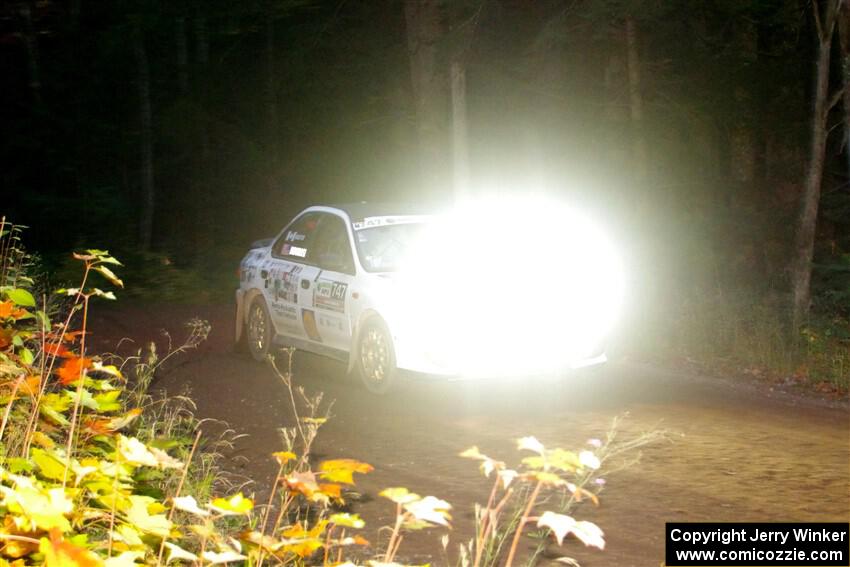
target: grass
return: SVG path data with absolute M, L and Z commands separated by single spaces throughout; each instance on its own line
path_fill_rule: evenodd
M 825 315 L 816 313 L 799 333 L 790 333 L 787 312 L 780 301 L 767 300 L 749 293 L 730 294 L 717 292 L 713 294 L 704 293 L 687 299 L 672 301 L 665 316 L 645 316 L 640 323 L 652 329 L 631 344 L 634 350 L 670 357 L 686 358 L 712 371 L 743 374 L 797 384 L 825 392 L 844 393 L 850 388 L 850 322 L 839 314 Z

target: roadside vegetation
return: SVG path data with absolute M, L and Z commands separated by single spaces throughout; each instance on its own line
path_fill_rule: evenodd
M 451 542 L 452 505 L 436 496 L 421 496 L 403 487 L 389 487 L 379 493 L 395 511 L 395 520 L 367 540 L 364 520 L 345 507 L 357 475 L 371 473 L 373 466 L 351 459 L 315 460 L 311 449 L 331 406 L 320 395 L 310 395 L 292 383 L 290 350 L 284 369 L 271 357 L 270 364 L 288 389 L 295 426 L 282 431 L 283 446 L 271 455 L 280 465 L 267 502 L 256 502 L 250 494 L 235 490 L 216 464 L 225 439 L 205 439 L 190 398 L 157 398 L 148 392 L 153 377 L 166 361 L 194 348 L 207 339 L 209 324 L 190 320 L 185 342 L 160 355 L 152 345 L 125 359 L 90 352 L 87 324 L 94 302 L 116 300 L 116 290 L 123 288 L 120 262 L 104 250 L 88 250 L 73 255 L 82 272 L 79 286 L 50 291 L 35 274 L 37 261 L 21 246 L 21 229 L 4 221 L 0 241 L 0 432 L 0 566 L 80 567 L 182 564 L 403 565 L 403 542 L 408 532 L 430 528 L 444 530 L 434 541 L 434 561 L 473 567 L 536 564 L 550 540 L 560 545 L 568 536 L 602 551 L 606 543 L 600 526 L 573 517 L 580 503 L 596 504 L 605 483 L 601 475 L 623 459 L 613 459 L 659 437 L 658 433 L 623 442 L 615 438 L 615 426 L 604 440 L 593 439 L 576 451 L 545 447 L 532 436 L 519 439 L 516 467 L 471 447 L 459 455 L 476 463 L 491 486 L 486 504 L 475 506 L 473 538 L 463 542 Z
M 730 378 L 748 378 L 815 391 L 830 396 L 844 396 L 850 387 L 850 321 L 845 310 L 836 306 L 825 306 L 812 313 L 807 323 L 794 332 L 789 321 L 790 313 L 782 303 L 748 293 L 726 293 L 716 290 L 695 294 L 689 297 L 670 296 L 663 312 L 641 312 L 631 324 L 625 326 L 624 336 L 625 350 L 638 358 L 660 359 L 666 363 L 679 361 L 694 367 L 705 373 Z M 639 325 L 643 332 L 629 333 Z

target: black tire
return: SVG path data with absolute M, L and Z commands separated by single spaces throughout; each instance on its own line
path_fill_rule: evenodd
M 365 322 L 359 333 L 357 347 L 356 372 L 364 386 L 371 392 L 377 394 L 385 394 L 396 386 L 398 378 L 398 373 L 392 339 L 386 326 L 378 319 L 372 319 Z
M 271 349 L 275 334 L 268 310 L 262 297 L 257 297 L 250 305 L 243 335 L 247 344 L 248 350 L 253 358 L 259 362 L 265 361 Z

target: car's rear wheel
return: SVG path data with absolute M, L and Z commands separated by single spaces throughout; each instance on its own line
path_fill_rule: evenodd
M 361 380 L 368 390 L 377 394 L 385 394 L 395 386 L 398 372 L 396 366 L 395 354 L 391 337 L 385 325 L 377 319 L 365 322 L 359 334 L 357 349 L 357 369 Z
M 254 359 L 258 361 L 264 361 L 267 357 L 270 351 L 274 336 L 271 320 L 267 309 L 265 303 L 261 297 L 257 297 L 250 305 L 244 334 L 246 339 L 248 349 Z

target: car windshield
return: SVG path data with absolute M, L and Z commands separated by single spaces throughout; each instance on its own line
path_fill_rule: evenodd
M 368 218 L 366 223 L 354 223 L 356 245 L 361 263 L 365 270 L 372 272 L 386 272 L 397 271 L 405 259 L 407 253 L 426 225 L 424 219 L 418 217 L 414 219 L 398 219 L 391 223 L 378 224 L 371 226 L 363 226 L 369 222 Z

